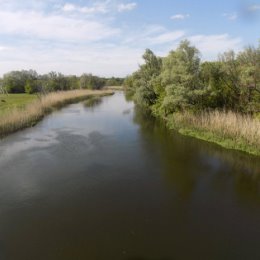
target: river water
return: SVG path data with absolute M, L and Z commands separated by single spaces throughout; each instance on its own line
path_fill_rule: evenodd
M 115 260 L 119 259 L 134 260 L 206 259 L 260 259 L 260 159 L 242 153 L 224 149 L 213 144 L 182 136 L 165 128 L 164 124 L 153 119 L 143 111 L 138 110 L 131 101 L 126 101 L 123 93 L 118 92 L 113 96 L 103 98 L 102 102 L 91 107 L 86 107 L 81 103 L 71 105 L 48 116 L 34 127 L 12 135 L 0 141 L 0 260 L 7 260 L 93 260 Z

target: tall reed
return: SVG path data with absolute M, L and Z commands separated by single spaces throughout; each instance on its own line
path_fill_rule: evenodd
M 260 120 L 256 119 L 249 115 L 244 115 L 230 111 L 220 111 L 216 110 L 211 112 L 203 112 L 198 114 L 188 113 L 190 112 L 177 113 L 173 115 L 169 122 L 169 124 L 176 128 L 179 128 L 180 132 L 187 133 L 185 134 L 196 136 L 203 139 L 216 142 L 226 147 L 242 150 L 252 153 L 260 155 Z

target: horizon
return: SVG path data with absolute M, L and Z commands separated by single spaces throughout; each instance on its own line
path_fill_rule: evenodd
M 166 0 L 162 2 L 111 0 L 95 1 L 69 0 L 71 1 L 55 0 L 40 1 L 28 0 L 21 2 L 14 0 L 0 0 L 1 7 L 0 16 L 0 25 L 2 29 L 0 33 L 0 76 L 14 70 L 35 70 L 40 74 L 56 71 L 66 75 L 80 75 L 84 73 L 90 73 L 103 77 L 124 77 L 132 73 L 142 62 L 142 56 L 146 48 L 151 49 L 157 56 L 166 56 L 169 51 L 176 48 L 181 40 L 187 39 L 201 51 L 201 60 L 216 60 L 219 54 L 232 49 L 236 52 L 241 51 L 244 47 L 249 45 L 258 46 L 260 37 L 257 31 L 260 27 L 260 1 L 240 1 L 232 0 L 228 2 L 223 0 L 209 3 L 205 0 L 194 2 L 188 0 L 184 2 Z

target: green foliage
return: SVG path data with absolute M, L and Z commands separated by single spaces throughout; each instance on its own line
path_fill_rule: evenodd
M 127 93 L 132 93 L 137 104 L 149 107 L 155 103 L 157 99 L 159 93 L 158 88 L 158 78 L 161 72 L 162 66 L 162 60 L 160 57 L 156 57 L 151 50 L 147 49 L 143 56 L 145 63 L 139 67 L 139 70 L 130 76 L 125 79 L 124 84 L 127 88 Z
M 154 114 L 164 117 L 175 112 L 180 112 L 188 110 L 195 111 L 207 110 L 220 108 L 247 113 L 260 113 L 260 48 L 248 47 L 237 55 L 232 51 L 226 52 L 221 55 L 219 61 L 201 63 L 199 51 L 186 40 L 181 42 L 176 50 L 172 50 L 165 58 L 156 57 L 152 51 L 147 49 L 143 56 L 144 60 L 144 64 L 140 66 L 138 70 L 124 80 L 124 84 L 128 93 L 132 95 L 137 104 L 150 108 Z
M 162 105 L 164 109 L 167 114 L 172 112 L 189 108 L 193 108 L 196 106 L 200 106 L 200 98 L 205 94 L 199 79 L 200 60 L 199 55 L 199 51 L 194 47 L 192 47 L 188 41 L 182 41 L 176 51 L 171 51 L 169 55 L 164 59 L 163 64 L 163 68 L 161 76 L 162 83 L 165 87 L 166 95 L 163 101 Z
M 246 111 L 255 113 L 260 111 L 260 45 L 258 49 L 248 46 L 243 52 L 239 53 L 237 58 L 240 68 L 240 72 L 241 90 Z
M 91 74 L 83 74 L 80 78 L 80 88 L 83 89 L 98 89 L 102 88 L 105 84 L 105 80 L 96 76 L 94 76 Z
M 31 70 L 27 71 L 24 70 L 20 71 L 13 71 L 6 73 L 0 81 L 0 93 L 26 93 L 31 94 L 39 92 L 45 93 L 57 91 L 71 90 L 76 89 L 82 88 L 87 89 L 99 89 L 103 87 L 107 81 L 107 79 L 102 78 L 95 76 L 91 74 L 83 74 L 80 78 L 74 75 L 66 76 L 60 73 L 55 72 L 51 72 L 47 74 L 42 75 L 38 75 L 35 71 Z M 119 79 L 115 78 L 111 78 L 119 83 Z
M 124 79 L 122 78 L 111 77 L 113 78 L 108 78 L 105 83 L 106 86 L 122 86 L 124 82 Z
M 35 80 L 27 80 L 26 82 L 25 89 L 25 93 L 30 94 L 36 93 L 37 91 L 37 81 Z
M 24 93 L 25 91 L 25 86 L 27 81 L 33 81 L 37 79 L 37 74 L 35 71 L 31 70 L 27 71 L 24 70 L 20 71 L 13 71 L 6 74 L 3 77 L 2 83 L 3 87 L 7 92 L 12 93 Z

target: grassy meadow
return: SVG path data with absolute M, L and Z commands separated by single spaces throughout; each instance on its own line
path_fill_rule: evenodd
M 92 96 L 99 97 L 113 94 L 113 91 L 109 90 L 73 90 L 69 91 L 52 92 L 46 95 L 38 96 L 34 95 L 18 94 L 11 94 L 7 96 L 0 95 L 7 101 L 0 102 L 4 104 L 0 108 L 0 138 L 6 135 L 24 128 L 33 126 L 47 114 L 53 110 L 61 107 L 67 104 L 82 101 Z
M 13 109 L 17 109 L 22 108 L 29 103 L 33 101 L 37 98 L 37 95 L 29 94 L 0 94 L 0 115 L 5 113 Z

